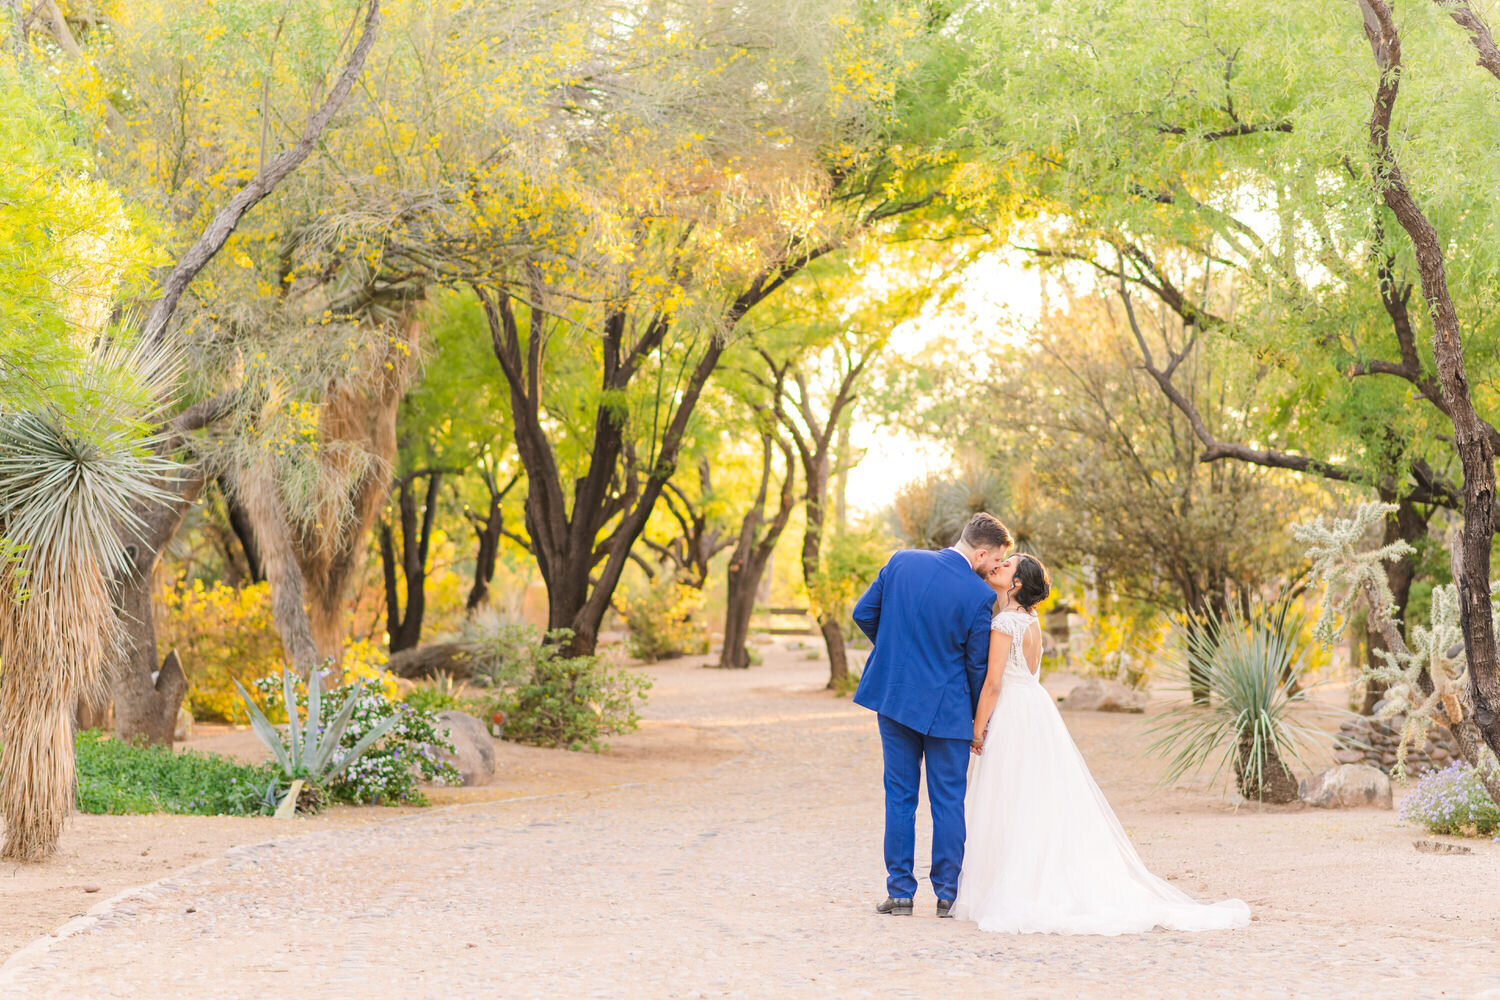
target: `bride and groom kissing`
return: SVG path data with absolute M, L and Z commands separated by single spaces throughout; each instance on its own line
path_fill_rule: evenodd
M 888 897 L 875 908 L 882 914 L 911 915 L 915 890 L 915 816 L 924 761 L 932 825 L 930 881 L 937 897 L 937 916 L 974 920 L 983 931 L 1118 935 L 1160 928 L 1191 931 L 1243 927 L 1249 923 L 1249 908 L 1237 899 L 1202 905 L 1148 872 L 1094 781 L 1050 694 L 1038 682 L 1042 635 L 1035 608 L 1050 594 L 1051 580 L 1043 563 L 1027 553 L 1012 554 L 1012 535 L 995 516 L 979 512 L 947 550 L 901 550 L 890 559 L 853 610 L 853 619 L 873 644 L 853 701 L 876 712 L 883 751 L 885 800 L 884 848 Z

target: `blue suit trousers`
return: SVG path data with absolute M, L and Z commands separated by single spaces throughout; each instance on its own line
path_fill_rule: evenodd
M 925 757 L 929 801 L 933 830 L 930 879 L 937 898 L 949 900 L 955 899 L 966 839 L 964 808 L 970 748 L 969 740 L 933 737 L 914 730 L 881 713 L 877 717 L 882 741 L 886 806 L 884 843 L 888 895 L 895 898 L 913 898 L 918 883 L 914 875 L 915 819 L 922 766 Z

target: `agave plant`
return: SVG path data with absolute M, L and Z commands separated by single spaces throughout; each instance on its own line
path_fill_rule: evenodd
M 319 670 L 310 671 L 308 682 L 307 714 L 305 727 L 299 718 L 294 673 L 283 666 L 282 674 L 284 703 L 288 720 L 285 738 L 271 722 L 238 680 L 234 683 L 247 708 L 253 731 L 270 750 L 288 780 L 303 779 L 316 788 L 324 785 L 357 760 L 400 721 L 400 716 L 393 716 L 378 723 L 341 757 L 335 758 L 345 731 L 357 706 L 357 698 L 352 691 L 335 716 L 324 725 L 322 719 L 322 686 Z
M 1339 711 L 1308 700 L 1311 687 L 1302 683 L 1307 649 L 1298 647 L 1296 614 L 1277 607 L 1254 620 L 1235 611 L 1185 625 L 1181 636 L 1182 654 L 1168 661 L 1168 675 L 1189 691 L 1205 693 L 1206 704 L 1195 697 L 1192 704 L 1172 708 L 1154 719 L 1150 731 L 1156 738 L 1147 751 L 1168 759 L 1167 783 L 1217 758 L 1215 776 L 1231 765 L 1242 796 L 1277 803 L 1297 800 L 1297 781 L 1286 760 L 1302 760 L 1301 747 L 1321 737 L 1322 731 L 1298 718 Z

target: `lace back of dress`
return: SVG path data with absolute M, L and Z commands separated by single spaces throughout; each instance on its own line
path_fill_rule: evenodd
M 1034 614 L 1018 611 L 1006 611 L 997 616 L 1000 620 L 1003 630 L 1013 638 L 1005 669 L 1005 673 L 1036 681 L 1038 677 L 1030 671 L 1024 654 L 1024 641 L 1031 625 L 1038 620 Z

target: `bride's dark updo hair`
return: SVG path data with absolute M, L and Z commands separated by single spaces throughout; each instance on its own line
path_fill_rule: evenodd
M 1018 560 L 1013 580 L 1018 585 L 1014 594 L 1016 601 L 1023 607 L 1029 610 L 1034 608 L 1048 597 L 1051 587 L 1050 575 L 1044 565 L 1032 555 L 1022 553 L 1017 556 Z

